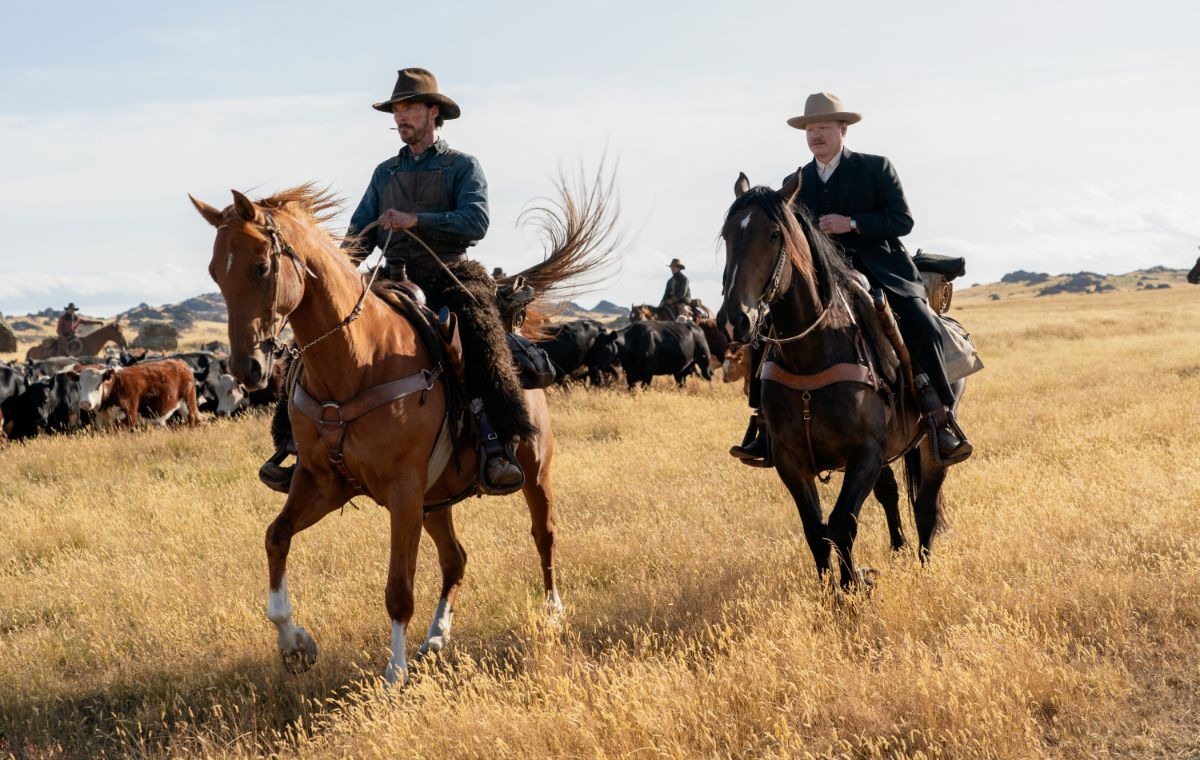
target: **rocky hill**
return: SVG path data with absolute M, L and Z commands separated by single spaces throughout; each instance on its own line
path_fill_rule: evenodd
M 961 291 L 962 295 L 969 297 L 984 294 L 993 300 L 1015 297 L 1043 297 L 1066 293 L 1081 294 L 1101 294 L 1107 292 L 1137 290 L 1145 291 L 1172 288 L 1186 283 L 1186 270 L 1156 266 L 1122 274 L 1102 274 L 1088 271 L 1060 274 L 1019 270 L 1004 275 L 998 283 L 976 285 Z

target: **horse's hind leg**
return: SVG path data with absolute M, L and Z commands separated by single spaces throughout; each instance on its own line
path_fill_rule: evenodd
M 922 562 L 928 561 L 931 551 L 933 538 L 938 529 L 941 518 L 941 490 L 946 474 L 946 468 L 935 460 L 929 449 L 929 443 L 925 442 L 917 449 L 906 454 L 906 466 L 915 476 L 913 506 Z
M 901 551 L 906 546 L 899 510 L 899 494 L 897 482 L 891 466 L 884 466 L 874 486 L 873 493 L 882 506 L 886 517 L 890 537 L 891 547 L 894 551 Z
M 556 585 L 554 562 L 555 540 L 555 511 L 550 469 L 551 443 L 547 440 L 544 444 L 534 443 L 543 447 L 540 459 L 532 446 L 521 446 L 518 450 L 518 458 L 526 478 L 522 491 L 530 511 L 531 521 L 531 534 L 538 552 L 544 585 L 544 602 L 551 615 L 556 615 L 562 611 L 563 607 Z M 541 436 L 550 436 L 549 427 L 543 427 Z
M 346 502 L 348 494 L 319 485 L 307 470 L 298 468 L 284 508 L 266 530 L 265 543 L 269 569 L 269 586 L 267 616 L 277 628 L 279 649 L 286 668 L 291 672 L 303 672 L 315 661 L 317 654 L 315 643 L 306 631 L 292 622 L 292 607 L 288 594 L 286 579 L 286 566 L 291 538 L 297 533 L 316 523 L 327 514 Z
M 453 619 L 455 599 L 465 571 L 467 555 L 456 535 L 453 524 L 451 507 L 424 515 L 424 528 L 436 544 L 442 576 L 442 591 L 428 633 L 416 655 L 417 660 L 424 657 L 429 653 L 441 651 L 449 641 Z

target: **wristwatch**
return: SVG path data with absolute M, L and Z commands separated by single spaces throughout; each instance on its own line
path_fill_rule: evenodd
M 850 217 L 849 220 L 850 232 L 858 232 L 858 227 L 857 223 L 853 217 Z

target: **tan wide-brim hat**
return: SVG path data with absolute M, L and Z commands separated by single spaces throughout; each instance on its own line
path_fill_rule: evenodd
M 797 129 L 804 129 L 808 124 L 826 121 L 843 121 L 850 125 L 856 123 L 862 119 L 861 113 L 849 112 L 845 110 L 841 101 L 836 95 L 826 92 L 810 94 L 806 100 L 803 116 L 790 117 L 786 123 Z
M 440 106 L 440 114 L 443 120 L 457 119 L 461 114 L 460 108 L 453 100 L 439 92 L 436 79 L 432 73 L 425 69 L 415 67 L 398 70 L 398 78 L 391 97 L 387 100 L 371 105 L 374 109 L 391 114 L 393 104 L 412 101 L 430 103 Z

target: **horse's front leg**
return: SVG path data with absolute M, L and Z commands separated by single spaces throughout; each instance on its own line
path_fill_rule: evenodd
M 879 478 L 883 464 L 882 454 L 877 446 L 869 445 L 860 449 L 851 456 L 847 463 L 841 491 L 830 515 L 828 527 L 830 541 L 838 556 L 841 570 L 840 585 L 845 590 L 860 580 L 852 555 L 853 545 L 856 536 L 861 506 Z
M 423 519 L 423 488 L 417 487 L 415 478 L 404 483 L 412 488 L 396 491 L 387 502 L 390 515 L 390 553 L 388 577 L 385 593 L 385 605 L 391 620 L 391 656 L 384 673 L 385 680 L 391 685 L 404 684 L 409 676 L 406 656 L 407 640 L 407 627 L 414 610 L 414 598 L 413 587 Z
M 442 651 L 449 642 L 454 612 L 455 599 L 465 571 L 467 555 L 456 535 L 452 518 L 452 508 L 446 508 L 424 516 L 424 528 L 434 542 L 437 549 L 442 578 L 441 595 L 426 637 L 415 656 L 418 661 L 430 653 Z
M 286 668 L 293 673 L 306 671 L 315 661 L 317 654 L 315 642 L 303 628 L 295 625 L 292 619 L 293 610 L 286 583 L 286 564 L 292 536 L 317 522 L 330 512 L 344 504 L 349 497 L 348 489 L 342 483 L 318 482 L 306 468 L 299 467 L 295 473 L 289 494 L 282 510 L 266 531 L 265 544 L 269 570 L 269 586 L 267 616 L 277 628 L 279 649 Z
M 775 451 L 776 471 L 794 499 L 803 527 L 806 539 L 814 558 L 818 575 L 822 579 L 830 569 L 830 547 L 827 528 L 822 518 L 820 499 L 815 483 L 815 476 L 807 472 L 796 460 L 791 447 L 777 446 Z

